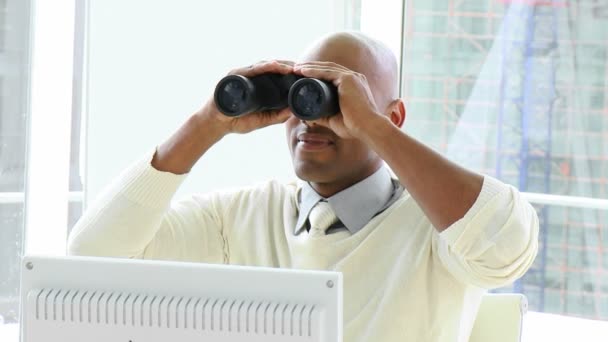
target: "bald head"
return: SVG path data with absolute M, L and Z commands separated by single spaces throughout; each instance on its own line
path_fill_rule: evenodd
M 322 61 L 333 62 L 364 75 L 367 79 L 379 110 L 384 111 L 391 102 L 398 98 L 398 68 L 396 58 L 390 49 L 381 42 L 357 32 L 338 32 L 325 37 L 314 43 L 307 51 L 304 57 L 304 61 Z

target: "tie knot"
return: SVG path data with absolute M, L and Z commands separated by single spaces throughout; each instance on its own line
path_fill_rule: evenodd
M 328 202 L 321 201 L 316 204 L 311 211 L 309 215 L 310 227 L 310 236 L 323 236 L 328 228 L 337 221 L 337 217 L 333 211 L 331 207 Z

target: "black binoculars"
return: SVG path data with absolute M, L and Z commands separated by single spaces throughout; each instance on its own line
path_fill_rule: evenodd
M 293 114 L 301 120 L 314 120 L 339 113 L 339 105 L 337 89 L 332 83 L 314 78 L 307 78 L 292 74 L 285 75 L 281 74 L 268 73 L 249 78 L 239 75 L 230 75 L 225 77 L 217 84 L 214 95 L 214 100 L 217 107 L 223 114 L 233 117 L 242 116 L 254 112 L 260 112 L 285 109 L 288 105 Z

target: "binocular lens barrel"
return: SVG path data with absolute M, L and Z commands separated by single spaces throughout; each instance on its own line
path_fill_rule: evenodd
M 303 120 L 314 120 L 333 115 L 339 112 L 339 106 L 337 90 L 335 86 L 328 82 L 312 78 L 302 78 L 295 83 L 291 88 L 289 94 L 288 101 L 290 108 L 295 116 Z
M 230 75 L 223 78 L 216 87 L 214 95 L 214 100 L 218 109 L 225 115 L 233 117 L 243 116 L 249 113 L 283 109 L 289 106 L 294 115 L 303 120 L 313 120 L 333 115 L 339 112 L 339 106 L 337 90 L 335 86 L 328 82 L 311 78 L 303 78 L 296 75 L 265 74 L 249 78 L 239 75 Z
M 221 80 L 216 87 L 214 98 L 216 104 L 219 110 L 225 115 L 235 117 L 247 114 L 258 109 L 259 106 L 254 99 L 255 99 L 256 88 L 251 80 L 243 76 L 237 75 L 229 75 Z

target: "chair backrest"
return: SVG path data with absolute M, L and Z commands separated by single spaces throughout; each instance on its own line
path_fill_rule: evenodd
M 527 310 L 527 299 L 523 294 L 507 293 L 503 294 L 486 294 L 482 300 L 472 331 L 469 342 L 485 342 L 489 341 L 496 342 L 519 342 L 521 338 L 523 316 Z

